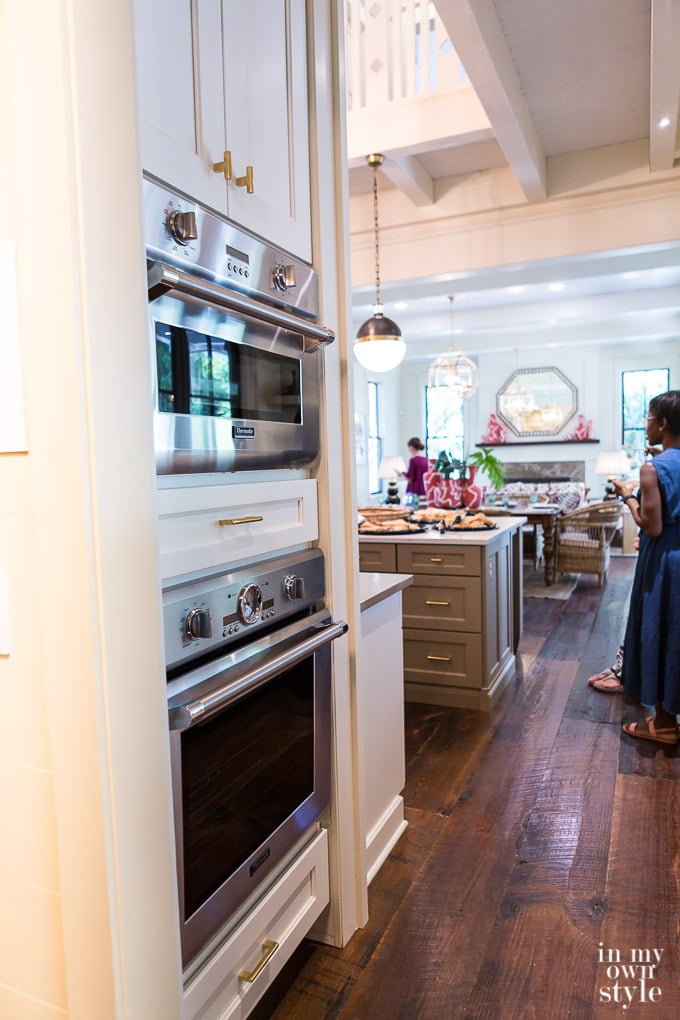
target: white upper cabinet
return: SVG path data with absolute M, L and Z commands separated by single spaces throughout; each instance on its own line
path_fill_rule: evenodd
M 147 172 L 305 260 L 311 263 L 311 225 L 305 0 L 155 0 L 134 0 L 136 51 L 136 81 L 142 165 Z

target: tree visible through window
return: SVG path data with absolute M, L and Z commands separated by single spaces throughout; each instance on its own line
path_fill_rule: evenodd
M 463 459 L 465 452 L 464 419 L 462 400 L 458 401 L 452 398 L 450 391 L 442 387 L 427 387 L 426 388 L 426 456 L 435 460 L 442 450 L 449 451 L 455 459 Z
M 626 370 L 622 372 L 622 444 L 630 450 L 634 464 L 640 464 L 644 459 L 646 415 L 650 399 L 669 389 L 669 369 Z

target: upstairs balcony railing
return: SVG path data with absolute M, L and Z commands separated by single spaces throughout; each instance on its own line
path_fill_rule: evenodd
M 468 83 L 466 75 L 433 3 L 419 0 L 346 0 L 346 49 L 347 105 L 350 112 L 453 90 Z

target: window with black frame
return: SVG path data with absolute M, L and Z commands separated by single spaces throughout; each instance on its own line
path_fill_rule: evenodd
M 622 372 L 622 444 L 631 454 L 632 464 L 638 465 L 644 461 L 646 441 L 646 416 L 649 403 L 653 397 L 668 390 L 670 383 L 670 370 L 665 369 L 650 369 L 628 370 Z

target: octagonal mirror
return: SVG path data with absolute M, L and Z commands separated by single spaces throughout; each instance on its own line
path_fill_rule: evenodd
M 498 391 L 496 400 L 498 417 L 516 436 L 556 436 L 574 415 L 577 409 L 577 389 L 558 368 L 516 369 Z

